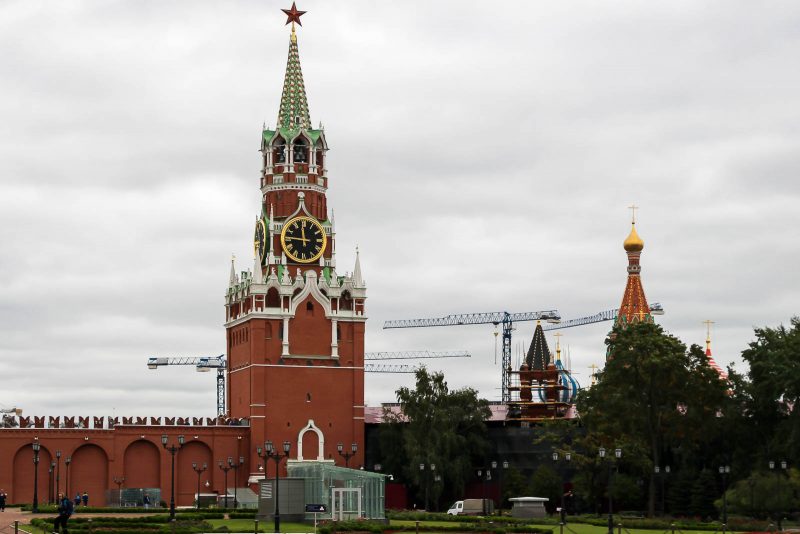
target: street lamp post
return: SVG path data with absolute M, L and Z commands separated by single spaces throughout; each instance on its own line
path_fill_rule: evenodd
M 168 437 L 165 433 L 161 438 L 163 448 L 171 454 L 171 493 L 170 502 L 169 521 L 175 521 L 175 457 L 179 449 L 184 445 L 185 441 L 184 435 L 179 435 L 177 439 L 179 444 L 168 445 Z
M 562 525 L 566 524 L 566 518 L 565 495 L 566 481 L 562 476 L 561 501 L 561 512 L 560 510 L 561 523 Z M 564 460 L 568 465 L 571 461 L 571 453 L 567 451 L 564 455 Z M 552 452 L 552 458 L 555 463 L 557 463 L 559 459 L 559 455 L 557 451 Z
M 39 460 L 40 444 L 37 437 L 32 444 L 33 453 L 34 473 L 34 488 L 32 508 L 32 513 L 38 513 L 38 468 Z
M 125 477 L 118 477 L 114 476 L 113 481 L 118 487 L 118 496 L 119 506 L 122 506 L 122 500 L 121 487 L 125 481 Z
M 221 460 L 218 461 L 218 466 L 224 473 L 224 508 L 227 509 L 228 501 L 228 485 L 227 481 L 228 473 L 232 468 L 232 457 L 228 457 L 227 464 Z
M 208 466 L 205 462 L 200 466 L 195 462 L 193 462 L 192 465 L 193 470 L 197 473 L 198 480 L 197 485 L 197 492 L 196 509 L 199 510 L 200 506 L 200 500 L 201 478 L 201 474 L 206 471 Z
M 346 467 L 349 467 L 349 459 L 356 455 L 358 448 L 357 443 L 353 442 L 351 445 L 351 452 L 344 452 L 343 444 L 340 441 L 337 445 L 337 450 L 340 456 L 341 456 L 345 459 Z
M 727 520 L 727 476 L 730 472 L 730 467 L 727 465 L 719 467 L 719 472 L 722 478 L 723 486 L 723 496 L 722 519 L 722 528 L 723 534 L 725 534 L 726 530 Z
M 477 469 L 477 476 L 480 483 L 481 481 L 482 505 L 482 515 L 484 516 L 488 515 L 487 505 L 486 490 L 487 481 L 491 480 L 491 476 L 489 468 L 484 469 Z
M 428 511 L 429 503 L 429 490 L 430 486 L 431 478 L 434 474 L 436 468 L 436 464 L 428 464 L 430 469 L 426 473 L 426 464 L 420 462 L 419 468 L 424 478 L 424 507 L 425 511 Z
M 782 530 L 782 512 L 780 511 L 781 499 L 781 490 L 780 479 L 781 475 L 779 471 L 776 474 L 776 506 L 777 526 L 778 530 Z M 781 470 L 785 471 L 787 468 L 787 463 L 784 459 L 779 465 Z M 778 465 L 775 461 L 769 461 L 769 466 L 770 470 L 774 470 Z
M 56 489 L 55 493 L 57 498 L 58 493 L 60 493 L 60 469 L 61 457 L 62 453 L 61 450 L 56 450 L 56 459 L 57 457 L 56 465 L 57 463 L 56 470 Z
M 502 506 L 504 502 L 503 486 L 504 474 L 509 467 L 509 462 L 505 460 L 501 464 L 503 469 L 499 471 L 499 496 L 498 515 L 502 515 Z M 494 466 L 496 462 L 493 462 L 493 466 Z
M 670 473 L 670 466 L 668 465 L 664 466 L 663 473 L 660 466 L 656 465 L 654 468 L 654 472 L 660 483 L 661 499 L 660 509 L 661 511 L 661 515 L 664 516 L 666 512 L 665 507 L 665 479 Z
M 237 486 L 238 480 L 238 469 L 244 464 L 245 460 L 244 456 L 240 456 L 237 464 L 232 457 L 228 457 L 228 461 L 229 465 L 234 471 L 234 508 L 235 510 L 238 506 Z
M 274 523 L 274 532 L 280 533 L 280 519 L 279 496 L 279 472 L 281 460 L 289 456 L 291 445 L 289 441 L 283 441 L 283 454 L 273 447 L 273 442 L 268 440 L 264 443 L 263 456 L 261 447 L 257 448 L 257 455 L 265 460 L 270 459 L 274 460 L 276 469 L 275 478 L 275 500 Z M 357 449 L 355 442 L 353 448 L 354 454 Z M 341 442 L 337 448 L 341 449 Z
M 70 485 L 69 470 L 71 462 L 71 457 L 65 457 L 65 494 L 68 498 L 70 495 Z
M 612 469 L 614 460 L 609 457 L 608 466 L 608 480 L 607 484 L 608 502 L 608 534 L 614 534 L 613 529 L 613 511 L 612 488 L 612 481 L 613 471 Z M 606 448 L 600 447 L 598 452 L 602 462 L 606 457 Z M 616 448 L 614 452 L 617 460 L 621 459 L 622 453 L 622 448 Z
M 48 473 L 49 473 L 48 488 L 48 499 L 51 504 L 55 500 L 54 495 L 54 477 L 56 466 L 56 462 L 52 460 Z

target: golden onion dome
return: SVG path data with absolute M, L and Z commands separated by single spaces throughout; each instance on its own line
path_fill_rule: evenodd
M 644 244 L 643 240 L 639 237 L 636 231 L 635 227 L 635 223 L 632 223 L 632 227 L 629 236 L 625 239 L 624 244 L 624 249 L 628 252 L 632 252 L 639 251 L 643 250 Z

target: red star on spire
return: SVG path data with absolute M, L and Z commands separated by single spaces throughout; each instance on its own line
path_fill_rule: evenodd
M 294 1 L 290 9 L 281 9 L 287 16 L 287 20 L 286 25 L 296 22 L 298 25 L 302 26 L 300 19 L 301 16 L 307 12 L 305 11 L 298 11 L 295 3 Z

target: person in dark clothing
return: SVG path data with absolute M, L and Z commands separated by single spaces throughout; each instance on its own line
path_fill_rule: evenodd
M 75 497 L 74 500 L 74 506 L 77 507 L 80 505 L 81 501 L 81 496 L 79 492 L 77 492 Z
M 63 493 L 58 493 L 58 515 L 54 521 L 54 531 L 58 534 L 60 527 L 63 534 L 68 534 L 68 528 L 67 523 L 74 510 L 73 503 L 68 497 L 65 497 Z
M 7 495 L 4 490 L 0 490 L 0 512 L 4 512 L 6 507 Z
M 87 492 L 84 492 L 82 496 L 82 500 L 83 506 L 88 506 L 88 503 L 89 497 Z

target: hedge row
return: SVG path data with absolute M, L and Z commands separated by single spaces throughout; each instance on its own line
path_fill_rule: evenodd
M 140 532 L 158 534 L 191 534 L 211 531 L 213 527 L 208 522 L 197 520 L 178 520 L 174 523 L 164 523 L 160 521 L 156 522 L 149 520 L 153 518 L 95 518 L 96 520 L 88 521 L 88 519 L 74 520 L 69 520 L 69 531 L 74 533 L 133 534 Z M 52 519 L 37 518 L 32 520 L 31 524 L 36 527 L 49 532 L 53 527 Z M 124 519 L 124 521 L 114 521 L 114 519 Z
M 74 509 L 74 513 L 112 513 L 117 514 L 134 513 L 138 514 L 147 513 L 163 513 L 168 512 L 168 508 L 158 508 L 152 507 L 147 509 L 139 507 L 105 507 L 79 506 Z M 39 504 L 39 513 L 57 513 L 57 505 L 53 504 Z M 32 504 L 26 504 L 21 506 L 22 511 L 32 511 Z
M 695 521 L 688 519 L 653 518 L 637 519 L 614 516 L 614 525 L 621 525 L 626 528 L 659 530 L 666 531 L 675 530 L 722 531 L 722 522 L 709 522 Z M 767 523 L 743 518 L 730 518 L 727 526 L 728 530 L 743 531 L 767 531 Z M 606 526 L 608 522 L 607 518 L 585 515 L 567 518 L 569 521 L 597 526 Z
M 485 532 L 497 534 L 516 533 L 529 533 L 552 534 L 552 529 L 543 529 L 522 525 L 509 525 L 503 526 L 491 523 L 477 523 L 473 522 L 469 524 L 455 523 L 451 525 L 441 526 L 424 525 L 424 531 L 429 532 Z M 375 534 L 381 534 L 386 531 L 397 532 L 414 532 L 418 528 L 414 525 L 398 526 L 390 526 L 383 522 L 357 521 L 346 521 L 334 523 L 326 523 L 318 528 L 319 534 L 332 534 L 336 532 L 369 532 Z

